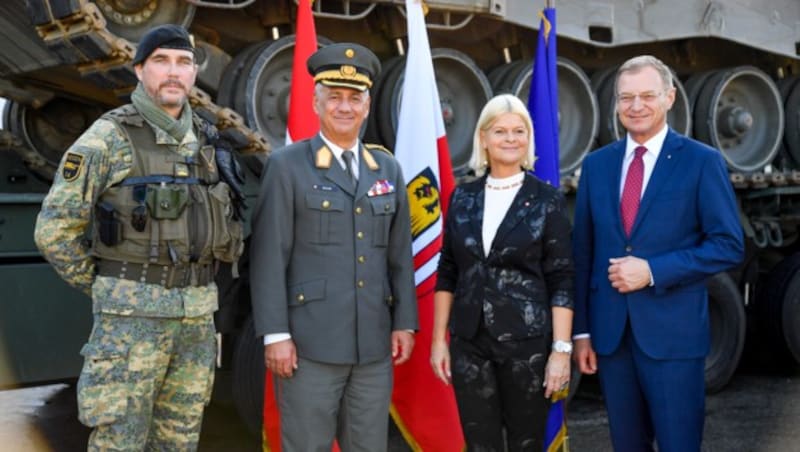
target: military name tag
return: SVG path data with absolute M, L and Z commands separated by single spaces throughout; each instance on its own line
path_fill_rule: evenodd
M 71 152 L 68 152 L 65 157 L 62 171 L 62 175 L 65 180 L 69 182 L 74 181 L 80 175 L 82 168 L 85 156 Z
M 333 191 L 337 191 L 337 188 L 333 186 L 328 185 L 316 184 L 315 184 L 311 187 L 315 190 L 331 192 Z

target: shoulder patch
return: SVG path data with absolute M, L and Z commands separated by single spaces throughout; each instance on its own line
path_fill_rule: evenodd
M 383 146 L 379 144 L 364 143 L 364 145 L 367 149 L 372 150 L 377 150 L 382 151 L 390 155 L 393 155 L 392 152 Z
M 68 152 L 65 156 L 62 171 L 62 175 L 65 181 L 72 182 L 80 175 L 84 162 L 84 156 L 73 152 Z

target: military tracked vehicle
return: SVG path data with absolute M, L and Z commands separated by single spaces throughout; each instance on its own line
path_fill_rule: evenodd
M 90 331 L 91 302 L 61 282 L 39 255 L 32 241 L 34 218 L 63 152 L 103 111 L 125 102 L 136 81 L 130 62 L 138 39 L 149 27 L 167 22 L 186 25 L 196 38 L 200 75 L 191 99 L 194 107 L 235 141 L 248 174 L 248 195 L 254 198 L 261 167 L 270 150 L 284 143 L 297 0 L 8 0 L 0 3 L 0 96 L 6 98 L 0 142 L 0 329 L 0 386 L 76 377 L 81 364 L 78 352 Z M 779 360 L 800 360 L 800 60 L 800 3 L 794 0 L 556 0 L 562 190 L 574 194 L 582 157 L 599 146 L 625 136 L 614 111 L 614 69 L 631 55 L 654 54 L 676 71 L 678 96 L 668 120 L 674 129 L 720 148 L 728 164 L 747 241 L 747 260 L 733 272 L 716 275 L 709 283 L 711 299 L 712 350 L 705 366 L 709 391 L 721 390 L 738 365 L 746 336 L 761 337 L 760 347 Z M 481 107 L 494 93 L 511 92 L 527 100 L 542 0 L 430 0 L 426 20 L 453 165 L 458 176 L 466 176 L 472 131 Z M 372 91 L 373 105 L 364 139 L 394 147 L 405 65 L 406 27 L 403 0 L 315 0 L 313 10 L 319 45 L 343 41 L 363 43 L 382 57 L 383 71 Z M 263 378 L 262 347 L 254 337 L 249 312 L 248 278 L 259 277 L 244 255 L 236 280 L 220 272 L 221 308 L 216 318 L 221 340 L 220 366 L 232 387 L 233 397 L 245 418 L 258 419 Z

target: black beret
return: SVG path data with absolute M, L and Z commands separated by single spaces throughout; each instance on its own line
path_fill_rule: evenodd
M 181 26 L 172 24 L 166 24 L 152 28 L 143 36 L 138 45 L 136 51 L 132 64 L 135 65 L 142 63 L 149 57 L 152 52 L 158 48 L 180 49 L 185 50 L 194 51 L 193 41 L 185 28 Z
M 327 86 L 345 87 L 363 91 L 371 87 L 373 82 L 380 72 L 381 68 L 380 61 L 374 53 L 365 47 L 354 43 L 336 43 L 321 48 L 309 57 L 307 61 L 307 67 L 310 74 L 314 77 L 314 81 Z

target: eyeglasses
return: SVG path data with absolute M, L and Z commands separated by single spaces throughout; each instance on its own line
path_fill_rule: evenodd
M 634 103 L 635 99 L 638 97 L 642 102 L 647 104 L 652 103 L 659 99 L 663 92 L 647 91 L 649 92 L 638 93 L 640 94 L 626 93 L 621 93 L 617 95 L 617 100 L 619 104 L 624 106 L 628 106 Z

